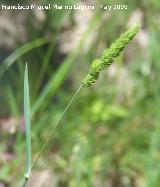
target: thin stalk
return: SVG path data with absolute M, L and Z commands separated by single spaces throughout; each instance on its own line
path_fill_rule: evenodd
M 54 127 L 51 131 L 47 138 L 47 139 L 43 145 L 38 155 L 33 164 L 31 168 L 31 172 L 32 170 L 35 166 L 39 160 L 45 149 L 54 133 L 54 132 L 60 123 L 66 113 L 70 107 L 77 96 L 82 89 L 83 88 L 83 84 L 82 83 L 75 93 L 71 99 L 61 115 L 59 119 Z

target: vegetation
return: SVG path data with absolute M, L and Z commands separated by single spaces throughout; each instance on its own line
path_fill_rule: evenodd
M 46 147 L 46 150 L 37 162 L 27 186 L 82 187 L 98 186 L 107 187 L 159 187 L 160 175 L 159 131 L 159 109 L 160 105 L 159 92 L 159 74 L 160 70 L 159 59 L 159 44 L 160 40 L 158 18 L 160 5 L 158 0 L 152 1 L 136 1 L 128 3 L 128 9 L 123 11 L 106 11 L 98 10 L 85 12 L 81 11 L 48 11 L 23 13 L 22 16 L 26 23 L 18 22 L 19 12 L 12 12 L 15 16 L 10 16 L 1 12 L 2 19 L 9 19 L 12 26 L 17 23 L 15 35 L 9 32 L 0 32 L 1 38 L 0 49 L 0 96 L 1 100 L 0 105 L 1 110 L 0 117 L 0 185 L 9 186 L 21 186 L 25 168 L 25 129 L 23 111 L 23 83 L 26 60 L 28 64 L 29 74 L 31 112 L 31 119 L 32 159 L 35 161 L 43 144 L 56 124 L 72 95 L 87 73 L 93 59 L 101 56 L 103 49 L 107 47 L 129 26 L 141 21 L 142 29 L 133 41 L 107 70 L 102 72 L 102 74 L 95 84 L 88 88 L 84 87 L 83 92 L 77 96 L 72 106 L 66 114 Z M 74 4 L 74 0 L 63 0 L 64 4 Z M 7 43 L 8 36 L 13 43 Z M 20 31 L 18 25 L 22 24 Z M 51 2 L 46 0 L 45 4 Z

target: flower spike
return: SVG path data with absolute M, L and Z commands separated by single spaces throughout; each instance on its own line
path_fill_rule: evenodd
M 139 31 L 141 29 L 141 25 L 139 24 L 137 24 L 131 28 L 120 36 L 110 47 L 110 48 L 105 49 L 102 54 L 101 58 L 100 58 L 93 60 L 93 61 L 90 67 L 88 75 L 87 75 L 83 81 L 83 85 L 87 86 L 88 87 L 92 85 L 92 84 L 96 82 L 99 77 L 100 72 L 104 69 L 105 69 L 110 65 L 111 65 L 115 58 L 118 57 L 125 47 L 134 37 Z

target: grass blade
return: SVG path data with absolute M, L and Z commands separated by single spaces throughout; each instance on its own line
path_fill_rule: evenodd
M 7 69 L 19 58 L 25 54 L 33 49 L 41 46 L 49 42 L 43 38 L 39 38 L 27 43 L 20 47 L 16 50 L 3 61 L 0 66 L 0 77 L 2 77 L 2 76 Z
M 30 124 L 30 106 L 29 91 L 28 74 L 28 72 L 27 63 L 25 68 L 24 83 L 24 112 L 25 124 L 26 140 L 26 168 L 25 175 L 26 179 L 28 179 L 30 174 L 31 166 L 31 141 Z

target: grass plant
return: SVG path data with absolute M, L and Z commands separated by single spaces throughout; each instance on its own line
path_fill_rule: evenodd
M 131 41 L 134 37 L 139 31 L 141 27 L 139 24 L 137 24 L 131 28 L 120 36 L 108 49 L 105 49 L 101 57 L 97 59 L 93 60 L 93 61 L 89 69 L 89 72 L 75 93 L 62 113 L 56 124 L 49 134 L 39 153 L 32 166 L 31 165 L 31 143 L 30 122 L 30 109 L 29 90 L 28 77 L 28 73 L 27 64 L 26 66 L 24 80 L 24 114 L 25 118 L 26 136 L 26 164 L 25 181 L 23 185 L 24 186 L 26 186 L 28 180 L 30 175 L 31 170 L 35 167 L 39 159 L 43 153 L 50 140 L 54 133 L 56 128 L 57 128 L 65 115 L 70 108 L 73 102 L 77 96 L 84 87 L 88 87 L 92 85 L 92 84 L 96 82 L 102 70 L 106 69 L 108 66 L 112 64 L 116 57 L 118 57 L 128 43 L 132 42 Z

